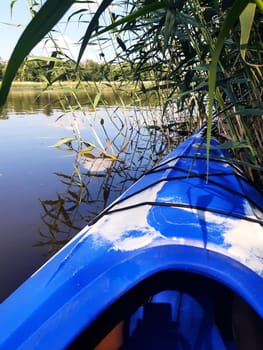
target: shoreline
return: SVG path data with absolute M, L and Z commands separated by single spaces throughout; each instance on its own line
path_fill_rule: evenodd
M 86 89 L 95 88 L 99 91 L 104 90 L 115 89 L 119 90 L 124 89 L 135 89 L 137 84 L 129 81 L 125 82 L 113 81 L 112 82 L 106 81 L 94 82 L 96 81 L 74 81 L 56 82 L 51 85 L 47 86 L 45 82 L 21 81 L 14 81 L 12 84 L 11 91 L 23 89 L 29 90 L 33 89 L 33 90 L 37 89 L 42 90 L 49 92 L 56 91 L 54 90 L 62 91 L 66 89 L 77 91 L 85 90 Z M 143 83 L 148 87 L 152 85 L 152 82 L 148 81 Z

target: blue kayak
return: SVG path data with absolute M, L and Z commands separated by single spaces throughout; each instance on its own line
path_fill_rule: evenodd
M 0 305 L 0 349 L 121 349 L 195 349 L 217 350 L 238 349 L 237 331 L 233 333 L 233 326 L 242 329 L 242 323 L 249 319 L 246 309 L 251 313 L 253 321 L 261 323 L 263 315 L 263 195 L 252 186 L 239 169 L 229 163 L 229 153 L 221 149 L 217 139 L 212 139 L 209 160 L 207 165 L 205 137 L 201 131 L 189 138 L 138 181 L 96 218 L 92 224 L 86 227 Z M 112 336 L 114 345 L 103 345 L 104 340 Z

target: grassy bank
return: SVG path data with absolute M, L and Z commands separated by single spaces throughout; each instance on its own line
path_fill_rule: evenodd
M 29 97 L 38 99 L 45 96 L 49 96 L 49 103 L 52 103 L 57 100 L 62 100 L 66 99 L 69 105 L 77 103 L 79 106 L 89 104 L 95 108 L 98 104 L 103 105 L 127 105 L 160 106 L 162 103 L 158 97 L 157 91 L 142 92 L 141 88 L 133 82 L 125 82 L 115 81 L 111 82 L 105 81 L 96 82 L 90 81 L 78 82 L 74 81 L 56 82 L 49 86 L 43 82 L 19 81 L 14 81 L 10 93 L 8 100 L 19 97 L 21 98 L 28 99 Z M 152 82 L 146 81 L 143 86 L 147 88 L 153 86 Z
M 44 82 L 22 81 L 14 81 L 12 85 L 12 90 L 17 89 L 34 89 L 49 91 L 72 91 L 72 90 L 76 91 L 88 89 L 106 90 L 113 89 L 118 89 L 122 90 L 123 89 L 132 91 L 139 90 L 135 83 L 127 81 L 128 82 L 111 81 L 113 82 L 106 81 L 102 81 L 98 82 L 90 81 L 84 82 L 74 81 L 56 82 L 49 86 Z M 148 81 L 143 83 L 145 87 L 149 87 L 153 85 L 153 82 Z

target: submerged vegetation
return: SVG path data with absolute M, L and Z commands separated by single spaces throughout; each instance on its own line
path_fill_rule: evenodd
M 116 85 L 111 83 L 116 80 L 120 85 L 132 81 L 135 88 L 132 94 L 137 101 L 147 94 L 154 94 L 155 102 L 163 108 L 163 121 L 162 130 L 167 133 L 180 113 L 185 117 L 189 133 L 206 122 L 208 126 L 208 145 L 211 135 L 211 128 L 213 121 L 217 126 L 217 132 L 223 141 L 223 147 L 231 149 L 234 161 L 244 168 L 252 180 L 262 187 L 263 171 L 263 103 L 262 99 L 263 93 L 263 31 L 262 0 L 253 1 L 243 0 L 191 0 L 187 1 L 175 0 L 121 0 L 114 3 L 110 0 L 103 0 L 93 11 L 87 7 L 93 2 L 68 0 L 62 1 L 47 0 L 42 6 L 42 1 L 28 1 L 33 17 L 17 44 L 5 70 L 0 93 L 0 106 L 4 104 L 12 81 L 15 77 L 45 82 L 47 88 L 58 82 L 73 79 L 80 90 L 84 83 L 91 80 L 99 82 L 103 80 L 111 88 L 116 91 Z M 76 20 L 78 24 L 85 26 L 85 33 L 80 39 L 81 45 L 77 63 L 56 43 L 55 32 L 51 30 L 66 13 L 68 23 Z M 55 50 L 47 57 L 28 59 L 30 52 L 38 42 L 48 36 L 55 44 Z M 89 44 L 98 45 L 103 63 L 80 62 L 84 52 Z M 96 84 L 96 95 L 91 99 L 94 109 L 101 101 L 100 84 Z M 83 108 L 83 103 L 76 99 L 74 105 L 70 102 L 66 109 L 74 110 Z M 107 61 L 105 51 L 110 45 L 113 49 L 114 57 Z M 78 8 L 71 7 L 74 3 L 78 4 Z M 11 1 L 11 7 L 15 6 L 15 1 Z M 48 21 L 42 21 L 48 17 Z

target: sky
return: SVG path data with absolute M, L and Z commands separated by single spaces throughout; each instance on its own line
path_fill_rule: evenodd
M 24 29 L 31 19 L 30 13 L 28 7 L 27 0 L 17 0 L 13 9 L 12 16 L 11 18 L 10 5 L 11 0 L 1 0 L 0 23 L 0 59 L 5 61 L 8 60 L 16 43 Z M 78 17 L 74 17 L 75 22 L 67 26 L 62 23 L 56 28 L 61 32 L 58 33 L 56 38 L 58 42 L 67 52 L 71 57 L 75 59 L 77 58 L 79 45 L 77 43 L 84 33 L 86 28 L 84 25 L 80 25 L 77 21 Z M 90 59 L 96 61 L 100 60 L 100 55 L 101 50 L 97 47 L 93 46 L 89 46 L 84 53 L 83 60 Z M 48 51 L 52 51 L 51 44 L 47 44 L 45 50 L 43 50 L 43 43 L 37 46 L 32 52 L 33 55 L 47 55 Z M 78 6 L 84 6 L 75 4 L 71 11 L 71 13 L 78 10 Z M 108 50 L 108 55 L 112 55 L 111 50 Z M 93 5 L 93 10 L 97 8 Z

